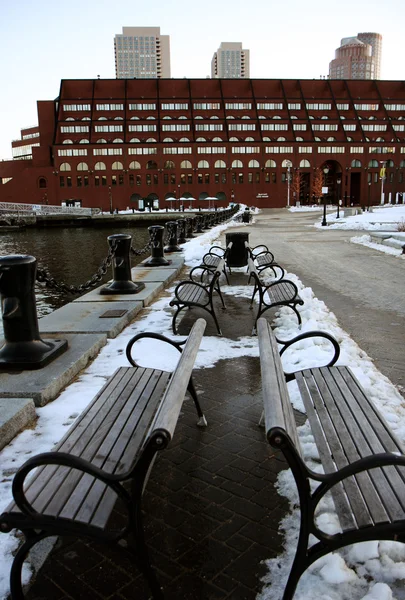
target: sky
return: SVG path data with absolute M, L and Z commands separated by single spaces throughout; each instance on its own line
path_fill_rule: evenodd
M 240 42 L 250 51 L 251 78 L 317 78 L 328 74 L 328 67 L 342 38 L 366 31 L 381 33 L 383 37 L 382 60 L 382 79 L 405 79 L 405 65 L 403 47 L 403 23 L 405 19 L 405 3 L 401 0 L 387 0 L 383 5 L 375 0 L 343 0 L 332 6 L 320 0 L 287 0 L 281 3 L 275 0 L 252 0 L 246 3 L 239 0 L 205 0 L 201 4 L 187 0 L 156 0 L 153 4 L 128 0 L 71 0 L 66 4 L 56 4 L 50 0 L 18 0 L 0 0 L 0 69 L 2 81 L 0 99 L 0 160 L 11 158 L 11 141 L 20 138 L 20 128 L 37 124 L 37 100 L 52 100 L 58 96 L 61 79 L 115 78 L 113 37 L 122 32 L 122 26 L 155 26 L 161 28 L 161 34 L 170 36 L 172 77 L 204 78 L 209 76 L 212 56 L 223 41 Z
M 33 451 L 37 453 L 50 451 L 97 393 L 107 379 L 119 366 L 128 366 L 124 349 L 132 336 L 143 331 L 154 331 L 172 338 L 171 315 L 168 304 L 177 281 L 118 336 L 108 341 L 94 361 L 56 399 L 37 410 L 38 419 L 34 427 L 24 431 L 0 452 L 0 514 L 11 501 L 12 475 Z M 405 576 L 405 545 L 394 542 L 373 542 L 353 546 L 328 555 L 315 563 L 302 577 L 293 600 L 400 600 L 403 596 L 403 580 Z M 294 281 L 305 304 L 298 307 L 302 320 L 302 331 L 321 330 L 331 333 L 339 343 L 341 351 L 337 365 L 349 365 L 374 403 L 382 412 L 399 439 L 405 444 L 405 411 L 404 400 L 395 386 L 376 369 L 372 359 L 354 342 L 322 300 L 293 273 L 286 273 L 285 277 Z M 256 600 L 280 600 L 297 540 L 299 519 L 296 487 L 290 470 L 281 471 L 276 485 L 280 494 L 288 498 L 291 510 L 280 524 L 286 550 L 276 558 L 267 560 L 268 571 L 263 588 Z M 216 336 L 204 336 L 197 358 L 195 368 L 210 368 L 222 359 L 236 359 L 242 356 L 259 356 L 257 337 L 242 337 L 235 341 Z M 301 343 L 299 348 L 293 347 L 283 355 L 283 363 L 286 373 L 327 363 L 330 358 L 330 346 L 318 338 Z M 391 255 L 390 260 L 405 260 L 400 250 L 372 243 L 366 229 L 375 229 L 368 221 L 367 214 L 341 219 L 335 225 L 333 214 L 329 213 L 330 228 L 343 227 L 353 230 L 354 236 L 351 241 Z M 186 265 L 190 268 L 197 265 L 213 243 L 218 244 L 218 236 L 232 226 L 245 227 L 240 223 L 219 225 L 182 246 Z M 149 340 L 134 346 L 133 357 L 140 365 L 168 370 L 173 369 L 176 352 L 163 354 L 157 350 L 154 342 Z M 0 600 L 5 600 L 9 587 L 9 573 L 13 554 L 18 544 L 14 534 L 0 534 Z M 288 308 L 282 307 L 273 321 L 275 335 L 280 339 L 290 339 L 298 334 L 296 317 Z M 405 219 L 405 205 L 374 209 L 382 222 L 395 224 Z M 305 456 L 309 461 L 316 455 L 310 432 L 306 424 L 299 428 Z M 223 293 L 251 299 L 252 286 L 227 286 L 223 280 L 220 287 Z M 322 505 L 322 527 L 336 532 L 336 522 L 331 505 Z M 293 381 L 288 385 L 293 406 L 303 412 L 303 405 Z M 318 207 L 314 212 L 314 227 L 321 227 L 322 212 Z M 26 582 L 31 577 L 27 567 L 24 574 Z M 309 467 L 319 471 L 319 464 L 311 463 Z M 356 235 L 356 230 L 362 231 L 360 236 Z M 244 266 L 239 271 L 246 272 Z

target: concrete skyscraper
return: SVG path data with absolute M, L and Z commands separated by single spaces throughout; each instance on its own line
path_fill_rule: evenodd
M 381 61 L 382 35 L 375 33 L 360 33 L 355 37 L 349 37 L 341 39 L 341 45 L 335 52 L 335 58 L 329 63 L 329 79 L 380 79 Z
M 123 27 L 123 34 L 117 34 L 114 39 L 116 78 L 138 78 L 142 79 L 165 78 L 170 78 L 170 37 L 166 35 L 160 35 L 160 27 Z
M 250 51 L 242 48 L 242 43 L 234 42 L 222 42 L 220 48 L 214 53 L 211 64 L 211 78 L 249 78 L 250 74 Z

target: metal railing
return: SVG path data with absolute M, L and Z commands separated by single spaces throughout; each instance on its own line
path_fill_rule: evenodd
M 4 214 L 17 213 L 17 214 L 32 215 L 43 214 L 41 215 L 60 214 L 93 215 L 100 213 L 100 208 L 87 208 L 68 206 L 57 206 L 38 204 L 29 204 L 5 202 L 0 202 L 0 213 Z

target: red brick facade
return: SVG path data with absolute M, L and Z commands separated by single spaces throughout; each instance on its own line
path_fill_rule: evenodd
M 363 204 L 381 202 L 382 173 L 385 201 L 403 201 L 405 163 L 405 83 L 400 81 L 332 80 L 242 80 L 232 79 L 98 80 L 62 80 L 59 95 L 56 101 L 38 101 L 39 147 L 32 148 L 32 160 L 3 161 L 0 165 L 0 178 L 13 178 L 0 187 L 0 201 L 59 204 L 69 200 L 80 201 L 83 207 L 119 208 L 137 207 L 139 198 L 156 199 L 161 207 L 167 207 L 166 197 L 195 197 L 197 206 L 202 204 L 206 196 L 219 197 L 218 206 L 224 206 L 233 200 L 260 207 L 280 207 L 297 202 L 312 203 L 316 197 L 315 174 L 326 165 L 330 168 L 323 183 L 328 187 L 328 202 Z

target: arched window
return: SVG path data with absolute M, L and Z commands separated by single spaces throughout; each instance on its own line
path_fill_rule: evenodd
M 405 160 L 401 160 L 400 164 L 400 168 L 405 168 Z
M 299 118 L 295 115 L 290 115 L 290 119 L 297 119 Z
M 258 119 L 266 119 L 266 116 L 262 115 L 260 115 L 259 114 Z
M 154 138 L 149 138 L 145 141 L 148 143 L 156 143 L 156 139 Z
M 104 120 L 102 121 L 107 120 L 107 117 L 103 116 L 99 116 L 97 120 Z
M 281 116 L 276 115 L 271 118 L 279 120 L 281 119 Z
M 107 143 L 107 140 L 103 138 L 99 138 L 101 139 L 98 139 L 96 143 Z
M 286 159 L 282 161 L 282 168 L 287 168 L 292 166 L 292 164 L 290 160 L 288 159 Z
M 137 116 L 133 116 L 129 119 L 132 120 L 139 120 L 139 117 Z
M 203 168 L 208 169 L 209 167 L 209 165 L 208 161 L 204 160 L 200 160 L 202 161 L 199 161 L 197 167 L 199 168 Z
M 194 118 L 195 120 L 198 119 L 200 120 L 204 118 L 200 115 L 196 115 Z
M 113 119 L 116 120 L 123 120 L 123 117 L 119 116 L 117 116 Z
M 222 138 L 218 137 L 215 137 L 211 140 L 214 142 L 221 142 L 223 141 Z
M 106 170 L 106 166 L 104 162 L 97 162 L 95 165 L 95 170 L 102 171 Z
M 260 165 L 258 161 L 256 160 L 250 160 L 248 164 L 248 167 L 251 168 L 260 168 Z
M 117 161 L 112 164 L 112 170 L 123 170 L 123 164 L 119 161 Z
M 167 137 L 163 139 L 163 142 L 167 143 L 175 141 L 172 138 L 168 137 Z
M 180 120 L 185 120 L 189 117 L 182 115 L 177 118 Z
M 71 167 L 69 163 L 65 162 L 60 165 L 59 170 L 63 172 L 67 171 L 71 171 Z
M 226 164 L 225 161 L 221 160 L 217 160 L 214 165 L 214 168 L 226 168 Z
M 237 142 L 240 140 L 236 137 L 231 137 L 230 136 L 229 141 L 233 142 Z
M 329 118 L 327 115 L 323 115 L 322 117 L 321 115 L 321 119 L 326 120 L 330 119 Z
M 138 170 L 136 169 L 141 169 L 141 166 L 139 162 L 137 161 L 132 161 L 129 165 L 129 169 Z
M 395 164 L 394 166 L 394 162 L 393 160 L 389 160 L 387 161 L 386 162 L 386 167 L 389 168 L 394 168 Z
M 277 140 L 278 142 L 285 141 L 286 141 L 286 138 L 282 136 L 278 137 Z
M 276 163 L 275 161 L 270 159 L 266 161 L 265 166 L 267 168 L 276 168 Z
M 302 159 L 299 164 L 300 168 L 309 168 L 311 166 L 309 161 L 306 159 Z
M 164 169 L 175 169 L 175 163 L 173 161 L 169 160 L 168 160 L 164 162 Z
M 206 138 L 202 137 L 200 137 L 196 138 L 196 141 L 199 142 L 205 142 L 207 141 Z
M 371 168 L 378 168 L 378 161 L 376 160 L 372 160 L 370 161 L 369 162 L 368 167 Z
M 303 141 L 304 141 L 302 137 L 298 136 L 296 137 L 296 141 L 302 142 Z
M 353 140 L 353 138 L 349 136 L 347 137 L 347 141 L 352 142 Z
M 42 189 L 47 188 L 47 181 L 45 177 L 40 177 L 38 181 L 38 187 Z
M 68 117 L 64 120 L 67 121 L 73 121 L 76 120 L 72 117 Z
M 378 142 L 383 142 L 385 141 L 384 138 L 380 137 L 377 137 L 375 141 Z
M 192 167 L 191 161 L 185 160 L 181 162 L 180 167 L 180 168 L 185 169 L 191 169 Z
M 314 141 L 319 141 L 320 143 L 321 139 L 321 138 L 316 136 L 314 139 L 316 140 Z
M 157 119 L 153 116 L 149 116 L 145 118 L 148 120 L 155 120 Z
M 351 167 L 354 168 L 360 168 L 362 165 L 361 161 L 356 159 L 351 162 Z
M 140 139 L 136 138 L 132 138 L 131 140 L 130 138 L 130 143 L 140 143 Z
M 245 120 L 248 119 L 250 119 L 250 116 L 246 115 L 243 115 L 241 118 Z
M 331 142 L 335 141 L 335 137 L 331 136 L 327 138 L 328 143 L 329 142 Z
M 183 137 L 184 138 L 180 138 L 179 142 L 190 142 L 189 138 Z
M 87 163 L 83 162 L 79 162 L 77 166 L 77 171 L 89 171 Z
M 263 141 L 269 141 L 270 143 L 271 139 L 272 138 L 265 136 L 264 136 L 263 139 Z
M 80 120 L 85 121 L 89 121 L 91 120 L 90 117 L 84 116 L 86 117 L 84 117 Z
M 79 140 L 79 143 L 82 144 L 88 144 L 89 142 L 89 140 L 87 139 L 83 139 Z
M 233 160 L 232 163 L 231 167 L 234 168 L 243 168 L 243 164 L 241 160 Z
M 164 118 L 162 119 L 167 120 L 172 120 L 172 117 L 167 115 L 162 117 Z
M 234 119 L 236 118 L 232 115 L 230 115 L 225 118 L 227 119 Z
M 251 141 L 255 141 L 253 137 L 246 137 L 244 141 L 247 141 L 245 142 L 249 141 L 249 142 Z
M 157 170 L 157 163 L 154 161 L 148 161 L 146 165 L 146 169 L 151 170 Z
M 73 141 L 69 139 L 64 139 L 62 143 L 65 144 L 73 144 Z
M 123 143 L 123 140 L 120 138 L 115 138 L 114 140 L 113 138 L 113 143 Z

